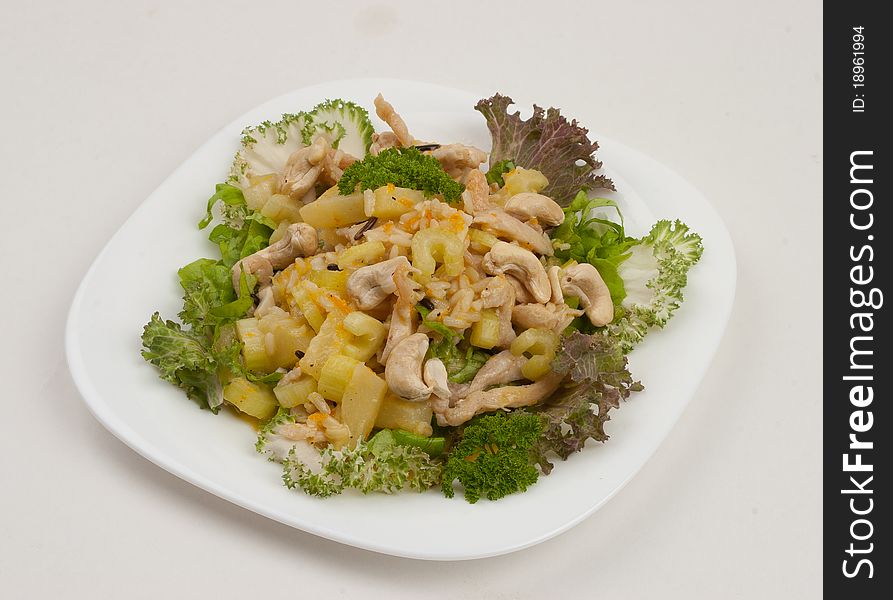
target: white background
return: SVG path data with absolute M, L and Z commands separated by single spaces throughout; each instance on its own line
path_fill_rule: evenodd
M 0 168 L 3 217 L 0 370 L 0 589 L 5 597 L 252 598 L 303 597 L 438 598 L 813 598 L 821 595 L 821 428 L 822 16 L 819 2 L 504 2 L 396 3 L 216 2 L 3 2 L 0 24 Z M 565 535 L 513 555 L 465 563 L 428 563 L 380 556 L 316 538 L 252 514 L 180 481 L 131 452 L 89 416 L 70 378 L 63 356 L 63 327 L 68 305 L 82 274 L 108 238 L 151 191 L 204 140 L 240 113 L 278 94 L 319 81 L 362 76 L 419 79 L 489 94 L 496 90 L 602 116 L 588 126 L 651 155 L 681 173 L 709 197 L 730 228 L 739 257 L 738 290 L 733 316 L 712 368 L 674 431 L 639 475 L 604 508 Z

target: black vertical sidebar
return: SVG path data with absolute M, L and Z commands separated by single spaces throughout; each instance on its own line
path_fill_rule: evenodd
M 889 258 L 893 226 L 890 216 L 890 127 L 887 113 L 892 109 L 887 79 L 891 64 L 890 23 L 880 15 L 886 4 L 871 2 L 837 2 L 824 5 L 824 219 L 823 223 L 824 269 L 824 347 L 822 376 L 824 380 L 824 589 L 828 598 L 881 599 L 881 588 L 892 589 L 891 536 L 889 531 L 890 493 L 881 493 L 881 488 L 890 489 L 890 442 L 893 436 L 890 383 L 893 373 L 889 350 L 893 340 L 886 303 L 893 264 Z

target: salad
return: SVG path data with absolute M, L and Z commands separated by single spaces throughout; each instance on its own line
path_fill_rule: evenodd
M 553 469 L 553 461 L 582 450 L 589 439 L 604 443 L 610 412 L 643 386 L 629 372 L 627 354 L 651 331 L 664 327 L 682 301 L 688 271 L 702 256 L 701 238 L 680 221 L 658 221 L 643 237 L 629 235 L 617 201 L 599 197 L 598 190 L 614 190 L 614 183 L 602 174 L 588 130 L 556 109 L 535 107 L 529 120 L 510 110 L 512 99 L 498 94 L 477 103 L 492 136 L 491 153 L 449 140 L 418 140 L 392 105 L 380 95 L 374 99 L 375 112 L 389 129 L 376 133 L 366 110 L 353 102 L 329 99 L 310 110 L 245 129 L 227 182 L 218 184 L 199 225 L 219 249 L 219 257 L 198 259 L 177 271 L 184 295 L 178 323 L 154 313 L 142 333 L 143 357 L 198 405 L 216 414 L 224 407 L 248 418 L 258 428 L 257 451 L 282 465 L 284 485 L 323 498 L 352 488 L 363 493 L 439 488 L 449 498 L 460 492 L 471 503 L 524 491 Z

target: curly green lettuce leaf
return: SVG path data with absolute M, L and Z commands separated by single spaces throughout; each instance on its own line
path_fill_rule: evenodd
M 283 481 L 287 487 L 300 489 L 309 495 L 327 497 L 351 488 L 366 494 L 377 492 L 391 494 L 407 489 L 422 492 L 441 482 L 442 463 L 418 447 L 398 444 L 389 430 L 383 430 L 367 442 L 360 442 L 354 449 L 344 448 L 338 451 L 328 447 L 319 453 L 319 460 L 300 456 L 297 448 L 291 449 L 283 464 Z
M 542 172 L 550 182 L 543 192 L 563 206 L 568 205 L 578 191 L 604 188 L 614 190 L 613 182 L 604 176 L 595 173 L 602 165 L 594 156 L 599 144 L 588 139 L 588 130 L 580 125 L 575 120 L 569 121 L 555 108 L 544 109 L 534 104 L 532 116 L 527 120 L 520 119 L 520 112 L 508 113 L 509 106 L 513 104 L 513 99 L 497 93 L 490 98 L 481 100 L 474 107 L 485 117 L 492 139 L 490 165 L 494 166 L 502 161 L 511 160 L 517 165 Z
M 247 185 L 250 177 L 282 172 L 290 155 L 305 145 L 303 139 L 303 131 L 309 122 L 306 112 L 295 114 L 284 114 L 279 122 L 265 121 L 259 125 L 247 128 L 242 132 L 241 147 L 235 157 L 227 183 L 243 187 Z
M 374 130 L 367 111 L 360 106 L 352 102 L 339 99 L 325 101 L 316 106 L 307 116 L 308 122 L 302 133 L 304 143 L 309 145 L 320 134 L 324 135 L 332 146 L 341 150 L 360 160 L 364 159 L 372 142 Z
M 618 266 L 618 274 L 623 280 L 626 295 L 621 305 L 623 315 L 607 326 L 607 332 L 617 339 L 623 351 L 628 352 L 644 338 L 653 328 L 663 328 L 683 301 L 683 290 L 687 284 L 688 271 L 701 257 L 703 250 L 701 238 L 680 221 L 663 220 L 656 223 L 648 234 L 629 248 L 629 257 Z
M 142 356 L 149 362 L 158 368 L 160 377 L 184 390 L 188 397 L 203 407 L 216 412 L 223 401 L 222 386 L 218 376 L 219 369 L 238 360 L 241 345 L 234 338 L 229 344 L 212 344 L 203 333 L 183 330 L 176 322 L 163 320 L 156 312 L 144 329 L 142 336 Z
M 289 409 L 280 407 L 274 417 L 265 423 L 259 432 L 255 446 L 256 451 L 267 456 L 270 461 L 281 462 L 285 461 L 296 442 L 285 437 L 282 432 L 283 426 L 297 422 Z
M 553 453 L 565 460 L 572 454 L 583 449 L 587 440 L 592 439 L 604 443 L 608 438 L 603 425 L 610 419 L 609 413 L 633 392 L 642 390 L 643 386 L 632 378 L 621 346 L 615 339 L 600 333 L 587 335 L 575 331 L 563 337 L 552 368 L 557 372 L 568 374 L 569 382 L 543 404 L 527 409 L 543 418 L 543 433 L 535 448 L 535 459 L 545 475 L 550 473 L 553 466 L 548 457 Z
M 454 497 L 454 485 L 456 481 L 463 487 L 465 499 L 470 503 L 475 503 L 482 497 L 494 501 L 516 492 L 523 492 L 538 480 L 538 472 L 531 460 L 531 453 L 543 432 L 543 423 L 538 416 L 517 411 L 507 414 L 502 412 L 478 417 L 464 427 L 461 438 L 452 449 L 443 468 L 442 491 L 445 496 Z
M 388 184 L 422 191 L 428 197 L 441 194 L 448 203 L 458 201 L 464 188 L 461 184 L 452 179 L 444 170 L 439 161 L 432 156 L 424 154 L 414 147 L 408 148 L 389 148 L 374 156 L 370 155 L 363 160 L 350 165 L 344 172 L 338 183 L 339 191 L 343 194 L 349 194 L 358 189 L 375 189 Z

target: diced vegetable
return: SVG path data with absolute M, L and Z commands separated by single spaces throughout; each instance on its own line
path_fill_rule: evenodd
M 388 393 L 382 403 L 375 421 L 375 427 L 383 429 L 401 429 L 423 437 L 431 436 L 433 432 L 431 422 L 433 411 L 429 403 L 425 402 L 410 402 L 402 399 L 393 394 Z
M 548 185 L 548 181 L 542 173 L 533 169 L 526 169 L 517 167 L 503 174 L 504 184 L 495 194 L 491 195 L 491 200 L 497 204 L 502 205 L 512 196 L 524 192 L 532 192 L 537 193 L 541 191 Z
M 532 381 L 537 381 L 552 372 L 551 364 L 555 357 L 540 355 L 536 355 L 529 358 L 521 367 L 521 372 L 524 377 Z
M 320 373 L 317 390 L 325 399 L 337 402 L 341 402 L 345 390 L 350 380 L 354 373 L 355 368 L 362 364 L 355 359 L 339 354 L 333 354 L 326 361 Z
M 262 215 L 271 219 L 277 223 L 284 221 L 288 221 L 292 223 L 301 222 L 300 207 L 299 203 L 288 196 L 280 194 L 273 194 L 269 198 L 260 211 Z
M 510 196 L 526 192 L 540 193 L 549 183 L 545 175 L 537 170 L 517 167 L 514 169 L 504 174 L 505 188 Z
M 515 356 L 520 356 L 525 353 L 532 355 L 554 355 L 559 341 L 558 335 L 554 332 L 550 330 L 541 328 L 530 328 L 518 335 L 509 348 Z
M 387 384 L 369 368 L 362 364 L 357 364 L 342 396 L 341 403 L 341 415 L 342 421 L 351 431 L 349 446 L 354 447 L 357 443 L 366 439 L 371 431 L 375 422 L 383 400 L 388 390 Z
M 344 328 L 354 337 L 344 345 L 342 352 L 347 355 L 361 362 L 369 360 L 385 342 L 388 332 L 387 327 L 376 319 L 361 312 L 357 311 L 348 314 L 343 321 Z
M 343 296 L 346 294 L 346 284 L 349 273 L 346 271 L 319 270 L 317 271 L 312 271 L 309 276 L 311 282 L 321 288 Z
M 559 341 L 558 335 L 551 330 L 536 328 L 531 328 L 521 333 L 512 343 L 510 347 L 511 352 L 518 357 L 527 353 L 531 357 L 522 365 L 521 372 L 528 380 L 537 381 L 552 371 L 551 364 L 555 357 Z
M 270 363 L 273 368 L 292 368 L 297 361 L 296 352 L 303 353 L 307 350 L 315 332 L 305 323 L 280 310 L 276 310 L 258 319 L 258 326 L 263 334 L 272 336 L 272 346 L 266 338 L 263 346 L 268 355 Z
M 303 372 L 318 380 L 324 365 L 331 355 L 338 353 L 350 335 L 341 325 L 344 317 L 342 314 L 333 312 L 328 315 L 319 330 L 318 334 L 312 339 L 304 357 L 300 359 L 299 364 Z
M 485 309 L 481 311 L 481 319 L 472 325 L 469 341 L 472 346 L 487 349 L 492 349 L 499 342 L 500 334 L 500 323 L 495 309 Z
M 236 328 L 239 339 L 243 343 L 242 352 L 242 356 L 246 370 L 266 373 L 270 372 L 275 369 L 265 349 L 264 334 L 259 327 L 257 318 L 248 318 L 237 321 Z
M 372 215 L 384 219 L 398 219 L 401 215 L 414 209 L 416 204 L 424 200 L 424 194 L 419 191 L 401 187 L 397 187 L 391 184 L 380 187 L 373 191 L 375 200 Z
M 308 395 L 313 392 L 317 391 L 317 382 L 311 377 L 303 375 L 296 381 L 282 385 L 278 385 L 273 388 L 273 392 L 281 406 L 285 408 L 290 408 L 304 404 L 307 400 Z
M 483 231 L 479 229 L 472 228 L 467 231 L 472 245 L 476 245 L 476 250 L 486 250 L 493 246 L 499 239 L 491 233 Z
M 385 255 L 385 248 L 382 242 L 377 241 L 373 241 L 356 245 L 345 249 L 337 259 L 337 264 L 340 269 L 354 269 L 373 264 L 382 260 Z
M 413 267 L 420 270 L 423 278 L 430 277 L 434 273 L 437 263 L 442 263 L 444 267 L 444 275 L 454 277 L 459 275 L 464 269 L 464 242 L 456 235 L 441 228 L 429 228 L 417 232 L 413 237 L 411 246 L 413 258 Z
M 250 179 L 250 184 L 243 189 L 243 193 L 248 209 L 256 211 L 260 211 L 275 192 L 278 186 L 279 175 L 275 173 L 269 173 L 269 174 L 252 177 Z
M 319 332 L 326 318 L 326 315 L 305 287 L 300 285 L 294 287 L 291 291 L 293 302 L 299 309 L 306 320 L 315 331 Z
M 223 398 L 243 413 L 261 420 L 269 419 L 275 414 L 279 406 L 277 400 L 269 386 L 259 383 L 253 383 L 242 377 L 235 377 L 223 388 Z
M 301 208 L 300 214 L 303 221 L 317 228 L 335 228 L 342 227 L 366 220 L 363 203 L 363 195 L 359 193 L 345 195 L 336 194 L 325 195 Z

